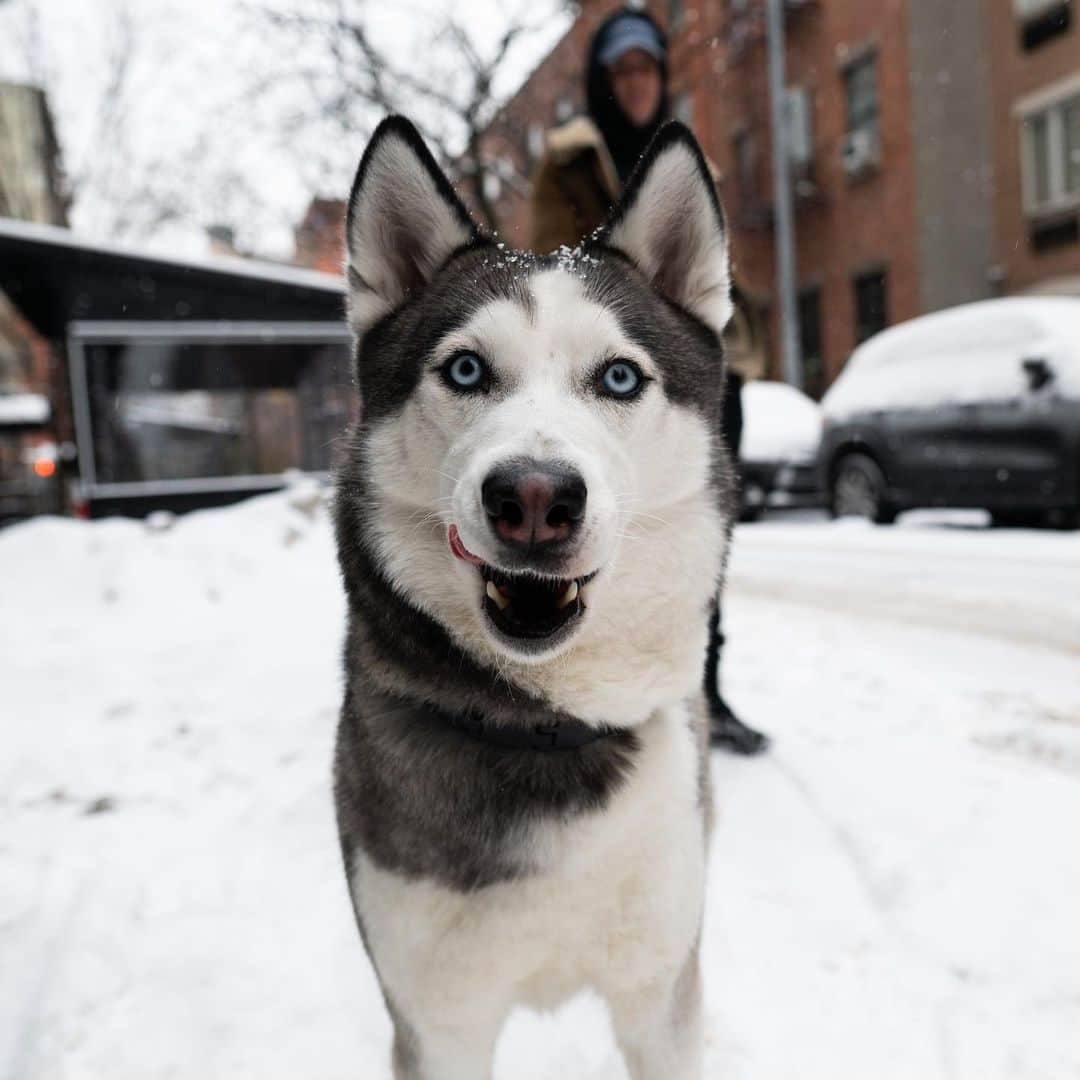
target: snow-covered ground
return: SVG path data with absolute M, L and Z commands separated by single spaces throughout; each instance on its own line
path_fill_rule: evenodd
M 705 946 L 710 1078 L 727 1080 L 1075 1080 L 1080 1063 L 1080 535 L 991 531 L 924 514 L 890 529 L 806 519 L 740 528 L 727 603 L 726 692 L 740 712 L 775 735 L 775 752 L 761 761 L 714 756 L 718 811 Z M 0 534 L 0 1080 L 145 1080 L 149 1078 L 387 1080 L 389 1027 L 353 925 L 338 860 L 328 782 L 343 611 L 326 514 L 300 491 L 166 523 L 37 521 Z M 498 1080 L 624 1079 L 602 1004 L 585 997 L 551 1017 L 513 1016 L 499 1045 Z

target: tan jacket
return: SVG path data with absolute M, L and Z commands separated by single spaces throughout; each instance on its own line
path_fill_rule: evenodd
M 533 181 L 531 249 L 544 254 L 564 245 L 572 248 L 583 238 L 604 224 L 619 194 L 620 184 L 614 164 L 600 131 L 588 117 L 580 116 L 549 132 L 545 153 L 538 166 Z

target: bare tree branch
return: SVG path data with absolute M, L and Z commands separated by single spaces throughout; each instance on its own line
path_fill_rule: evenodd
M 484 47 L 476 26 L 451 13 L 435 20 L 427 35 L 416 39 L 421 48 L 418 57 L 391 56 L 376 38 L 377 16 L 387 10 L 368 0 L 325 0 L 303 3 L 298 0 L 264 0 L 247 5 L 254 25 L 273 41 L 268 54 L 295 60 L 255 79 L 252 94 L 281 90 L 285 79 L 302 88 L 306 105 L 296 109 L 282 129 L 297 136 L 306 121 L 345 138 L 369 131 L 377 117 L 388 112 L 408 112 L 426 139 L 461 180 L 476 211 L 490 229 L 498 230 L 498 214 L 489 193 L 492 180 L 505 181 L 505 171 L 485 150 L 485 135 L 498 109 L 497 87 L 517 44 L 544 27 L 546 21 L 513 12 L 494 42 Z

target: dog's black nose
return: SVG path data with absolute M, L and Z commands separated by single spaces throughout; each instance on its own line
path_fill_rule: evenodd
M 553 547 L 570 539 L 585 513 L 587 490 L 584 478 L 573 467 L 557 462 L 542 462 L 532 459 L 515 459 L 496 466 L 483 482 L 481 493 L 483 506 L 493 529 L 502 540 L 514 546 L 532 549 L 541 546 Z

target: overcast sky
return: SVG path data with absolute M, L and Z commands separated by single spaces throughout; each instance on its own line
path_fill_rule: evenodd
M 240 224 L 240 242 L 266 255 L 286 257 L 292 249 L 291 230 L 312 194 L 341 195 L 363 146 L 334 148 L 335 174 L 327 178 L 283 151 L 265 125 L 267 101 L 247 101 L 242 94 L 253 70 L 273 71 L 280 58 L 268 54 L 266 42 L 252 30 L 251 9 L 259 0 L 140 0 L 126 4 L 134 26 L 129 103 L 115 140 L 102 140 L 96 106 L 113 72 L 117 49 L 115 12 L 124 0 L 0 0 L 0 79 L 40 82 L 47 86 L 68 169 L 75 177 L 92 173 L 96 182 L 74 209 L 73 227 L 90 236 L 107 240 L 135 176 L 147 176 L 157 190 L 170 191 L 179 184 L 191 203 L 183 223 L 159 228 L 138 240 L 144 246 L 193 254 L 205 251 L 204 226 L 223 218 Z M 467 13 L 482 45 L 496 41 L 511 5 L 502 0 L 368 0 L 377 40 L 400 61 L 420 70 L 427 61 L 420 46 L 424 28 L 446 8 Z M 567 16 L 543 16 L 544 29 L 517 48 L 504 72 L 500 92 L 508 97 L 567 27 Z M 531 0 L 527 7 L 535 14 L 550 0 Z

